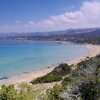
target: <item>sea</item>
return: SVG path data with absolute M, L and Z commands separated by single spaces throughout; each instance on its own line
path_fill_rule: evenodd
M 13 75 L 17 75 L 21 73 L 28 72 L 34 70 L 41 69 L 39 68 L 44 68 L 48 66 L 55 65 L 59 63 L 64 63 L 64 62 L 72 60 L 77 58 L 88 52 L 89 50 L 86 45 L 79 44 L 75 44 L 67 42 L 49 41 L 25 41 L 7 40 L 0 40 L 0 78 L 5 77 L 9 77 Z

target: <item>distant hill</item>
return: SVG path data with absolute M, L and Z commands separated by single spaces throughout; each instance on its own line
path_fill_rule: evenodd
M 68 41 L 78 43 L 89 43 L 96 44 L 100 44 L 100 28 L 80 28 L 76 29 L 71 29 L 60 31 L 44 32 L 32 32 L 28 33 L 30 32 L 26 33 L 13 33 L 15 32 L 11 33 L 1 33 L 0 36 L 1 39 L 10 39 L 25 40 L 42 40 L 57 41 Z
M 0 37 L 3 37 L 1 38 L 6 37 L 22 37 L 35 36 L 49 36 L 54 35 L 58 34 L 56 35 L 65 34 L 63 35 L 68 34 L 77 34 L 88 33 L 96 31 L 100 31 L 100 28 L 80 28 L 76 29 L 69 29 L 61 31 L 57 31 L 45 32 L 24 32 L 20 33 L 22 32 L 16 33 L 17 32 L 5 33 L 0 33 Z

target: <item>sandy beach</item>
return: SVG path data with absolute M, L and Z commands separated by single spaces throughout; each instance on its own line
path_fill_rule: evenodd
M 49 67 L 35 71 L 27 72 L 21 74 L 11 77 L 10 77 L 7 79 L 0 80 L 0 85 L 5 84 L 19 84 L 23 82 L 27 82 L 28 83 L 32 80 L 40 76 L 42 76 L 48 73 L 53 70 L 55 66 L 50 66 L 52 67 Z M 91 49 L 89 50 L 90 51 L 80 57 L 74 60 L 68 61 L 65 62 L 69 64 L 69 65 L 74 64 L 76 64 L 81 61 L 87 58 L 88 56 L 90 58 L 99 54 L 100 54 L 100 46 L 99 45 L 95 45 L 87 44 L 87 48 Z

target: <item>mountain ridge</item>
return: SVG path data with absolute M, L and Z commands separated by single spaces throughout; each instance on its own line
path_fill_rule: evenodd
M 76 29 L 70 29 L 57 31 L 43 32 L 18 32 L 4 33 L 0 33 L 0 38 L 14 37 L 24 37 L 37 36 L 46 36 L 59 35 L 64 35 L 62 34 L 66 35 L 70 34 L 68 35 L 73 34 L 80 34 L 87 33 L 91 32 L 98 31 L 100 32 L 100 28 L 78 28 Z

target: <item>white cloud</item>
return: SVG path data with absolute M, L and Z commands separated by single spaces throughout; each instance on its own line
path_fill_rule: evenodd
M 17 20 L 15 21 L 16 23 L 12 25 L 4 25 L 0 26 L 0 31 L 12 31 L 10 32 L 14 31 L 18 32 L 16 31 L 44 31 L 57 30 L 61 29 L 74 28 L 78 28 L 93 27 L 100 27 L 100 2 L 99 2 L 100 0 L 87 0 L 89 1 L 85 1 L 82 5 L 78 11 L 70 12 L 66 12 L 60 15 L 54 16 L 52 16 L 47 19 L 41 20 L 37 22 L 33 21 L 29 21 L 26 23 L 19 23 L 21 22 Z

